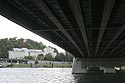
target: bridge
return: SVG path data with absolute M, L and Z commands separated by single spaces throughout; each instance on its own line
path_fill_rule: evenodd
M 73 69 L 73 73 L 83 73 L 87 72 L 85 66 L 102 66 L 104 67 L 104 71 L 108 73 L 113 73 L 115 72 L 114 67 L 117 62 L 116 66 L 121 66 L 125 65 L 125 0 L 0 0 L 0 15 L 1 15 L 16 23 L 33 32 L 48 40 L 61 47 L 67 51 L 73 54 L 75 58 L 74 61 Z M 10 28 L 12 27 L 7 27 Z

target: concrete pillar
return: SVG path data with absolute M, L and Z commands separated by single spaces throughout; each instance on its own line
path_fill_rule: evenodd
M 104 70 L 104 66 L 103 68 L 101 65 L 100 70 Z
M 87 73 L 87 72 L 86 68 L 82 67 L 82 63 L 80 59 L 76 58 L 73 59 L 73 60 L 72 73 L 74 74 Z
M 113 67 L 104 67 L 104 73 L 108 73 L 106 74 L 111 73 L 116 73 L 115 68 Z
M 121 66 L 120 70 L 123 72 L 125 72 L 125 66 Z
M 121 65 L 125 65 L 125 59 L 121 58 L 74 58 L 73 61 L 72 73 L 84 73 L 91 72 L 92 69 L 92 72 L 97 71 L 104 71 L 104 73 L 116 73 L 115 67 L 117 66 L 119 66 L 117 67 L 122 66 L 121 69 L 121 71 L 124 71 L 125 69 L 125 67 Z M 96 67 L 100 67 L 100 69 L 97 68 L 96 70 Z M 88 68 L 88 72 L 87 70 Z
M 121 70 L 125 70 L 125 66 L 121 66 Z

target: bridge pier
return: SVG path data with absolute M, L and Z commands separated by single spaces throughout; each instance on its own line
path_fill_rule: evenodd
M 104 67 L 104 73 L 116 73 L 115 68 L 113 67 Z
M 125 72 L 125 66 L 121 66 L 120 69 L 120 70 Z
M 118 67 L 122 67 L 121 70 L 124 70 L 125 68 L 124 69 L 125 65 L 125 59 L 119 58 L 101 58 L 95 59 L 97 58 L 92 59 L 88 59 L 78 58 L 79 57 L 73 59 L 72 73 L 78 74 L 81 73 L 89 73 L 87 72 L 95 69 L 97 71 L 102 71 L 103 69 L 104 73 L 116 73 L 115 67 L 120 66 Z
M 82 64 L 80 60 L 77 59 L 79 58 L 74 58 L 73 60 L 72 73 L 74 74 L 87 73 L 87 71 L 85 67 L 82 67 Z

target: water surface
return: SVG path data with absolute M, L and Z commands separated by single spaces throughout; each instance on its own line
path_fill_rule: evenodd
M 71 73 L 71 68 L 1 68 L 0 71 L 0 83 L 75 83 L 75 81 L 73 75 Z
M 71 71 L 73 69 L 69 68 L 0 68 L 0 83 L 125 83 L 125 74 L 121 73 L 117 74 L 99 74 L 95 73 L 91 74 L 72 74 Z

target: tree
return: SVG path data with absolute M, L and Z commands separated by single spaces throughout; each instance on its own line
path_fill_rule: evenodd
M 66 54 L 65 58 L 67 62 L 73 62 L 73 57 L 74 59 L 73 55 L 68 52 L 66 52 Z
M 0 58 L 8 58 L 8 51 L 12 50 L 14 48 L 22 48 L 35 49 L 39 49 L 43 50 L 46 46 L 42 44 L 44 43 L 41 42 L 39 43 L 35 41 L 28 39 L 24 39 L 22 38 L 18 39 L 15 37 L 13 38 L 11 38 L 7 39 L 9 38 L 1 39 L 0 40 Z
M 58 53 L 55 57 L 55 59 L 53 60 L 58 61 L 65 61 L 65 55 L 62 53 Z
M 35 59 L 31 56 L 25 56 L 24 59 L 32 60 Z
M 44 56 L 45 55 L 41 54 L 37 56 L 38 60 L 44 60 Z
M 47 55 L 46 53 L 44 60 L 52 61 L 53 59 L 52 55 L 49 53 Z

